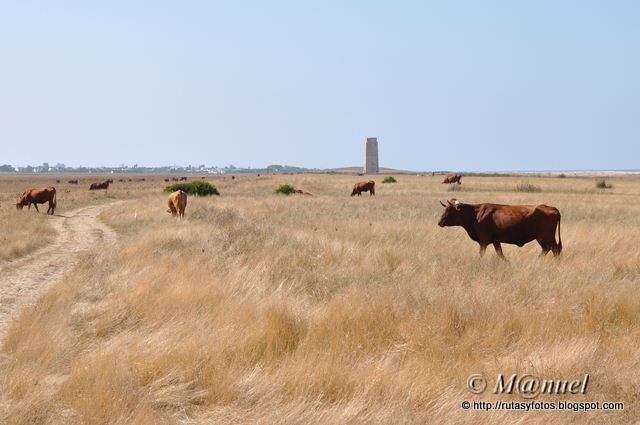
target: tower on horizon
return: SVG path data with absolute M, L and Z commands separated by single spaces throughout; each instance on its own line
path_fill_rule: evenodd
M 369 137 L 365 139 L 365 157 L 364 174 L 378 174 L 379 170 L 378 149 L 378 145 L 377 138 L 369 138 Z

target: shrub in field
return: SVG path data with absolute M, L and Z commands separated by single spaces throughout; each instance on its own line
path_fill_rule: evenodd
M 382 183 L 397 183 L 397 180 L 392 176 L 386 176 L 382 181 Z
M 275 191 L 276 194 L 283 194 L 287 195 L 291 194 L 295 192 L 295 187 L 289 184 L 281 184 Z
M 178 183 L 172 184 L 164 188 L 164 192 L 173 192 L 177 190 L 182 190 L 189 194 L 194 194 L 199 196 L 216 195 L 220 196 L 220 194 L 216 187 L 210 183 L 205 181 L 194 181 L 186 183 Z
M 543 190 L 538 186 L 532 184 L 526 183 L 524 184 L 518 184 L 516 187 L 516 191 L 519 192 L 540 192 Z
M 607 183 L 605 179 L 600 179 L 596 181 L 596 187 L 602 189 L 608 189 L 613 187 L 612 185 Z

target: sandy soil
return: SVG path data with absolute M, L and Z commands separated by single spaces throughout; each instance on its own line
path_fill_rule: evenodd
M 32 254 L 15 261 L 3 264 L 0 269 L 0 339 L 4 337 L 11 321 L 15 318 L 23 307 L 36 301 L 37 297 L 51 285 L 59 281 L 66 272 L 78 262 L 79 254 L 87 250 L 100 240 L 112 241 L 116 239 L 115 232 L 97 219 L 98 214 L 108 205 L 84 207 L 62 215 L 57 214 L 50 217 L 57 234 L 55 241 L 50 245 L 39 250 Z

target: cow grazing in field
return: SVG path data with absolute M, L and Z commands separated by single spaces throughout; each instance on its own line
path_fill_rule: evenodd
M 187 193 L 181 190 L 177 190 L 169 195 L 168 200 L 168 205 L 169 209 L 166 211 L 170 213 L 175 217 L 177 215 L 180 219 L 184 218 L 184 215 L 187 203 Z
M 60 181 L 59 178 L 58 180 L 57 178 L 56 183 L 58 183 L 59 185 Z
M 79 180 L 77 179 L 73 180 L 69 180 L 68 183 L 71 184 L 77 184 L 75 185 L 79 184 Z
M 297 194 L 311 196 L 313 195 L 309 192 L 298 189 L 296 189 L 294 193 Z
M 169 182 L 170 180 L 167 178 L 164 179 L 165 182 Z
M 108 180 L 98 183 L 92 183 L 90 186 L 89 190 L 107 190 L 112 180 Z
M 375 182 L 373 181 L 363 181 L 355 184 L 352 191 L 351 196 L 357 195 L 360 196 L 362 192 L 369 192 L 371 196 L 375 195 Z
M 37 204 L 42 204 L 46 202 L 49 204 L 47 213 L 53 215 L 56 207 L 56 189 L 53 187 L 46 187 L 48 188 L 30 189 L 23 192 L 16 206 L 17 210 L 22 210 L 25 205 L 30 209 L 31 205 L 33 204 L 37 212 L 39 212 Z
M 543 205 L 505 205 L 485 203 L 472 205 L 462 203 L 452 198 L 445 204 L 440 202 L 445 209 L 438 224 L 440 227 L 453 226 L 459 226 L 463 227 L 471 239 L 479 243 L 481 257 L 489 244 L 493 245 L 499 257 L 504 258 L 500 243 L 514 244 L 520 247 L 531 241 L 536 240 L 542 248 L 542 255 L 546 255 L 550 249 L 556 257 L 561 254 L 562 248 L 560 233 L 560 222 L 561 216 L 559 210 L 554 207 Z M 558 234 L 558 241 L 556 244 L 555 238 L 556 226 Z
M 180 176 L 179 181 L 187 181 L 187 177 L 183 177 L 185 176 L 181 177 Z
M 175 182 L 179 181 L 177 177 L 172 177 L 172 180 Z
M 451 175 L 447 175 L 443 181 L 442 184 L 450 184 L 454 183 L 461 184 L 461 177 L 463 177 L 459 174 L 449 174 Z

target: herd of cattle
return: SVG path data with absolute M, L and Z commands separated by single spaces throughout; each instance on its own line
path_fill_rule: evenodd
M 480 257 L 484 254 L 487 246 L 491 244 L 499 257 L 504 258 L 501 243 L 512 244 L 520 247 L 534 240 L 538 242 L 542 249 L 541 255 L 545 255 L 550 251 L 556 256 L 560 255 L 562 248 L 560 229 L 561 214 L 557 208 L 545 205 L 507 205 L 487 203 L 477 204 L 466 204 L 452 198 L 445 205 L 441 200 L 440 203 L 445 209 L 438 223 L 440 227 L 462 226 L 472 240 L 480 245 Z M 31 189 L 24 191 L 16 205 L 17 209 L 22 210 L 26 205 L 30 209 L 32 204 L 39 213 L 37 204 L 48 203 L 47 214 L 54 214 L 56 206 L 56 189 L 51 187 L 36 189 Z M 177 190 L 169 195 L 167 202 L 169 208 L 167 212 L 180 219 L 184 218 L 187 201 L 187 193 L 181 190 Z M 354 185 L 351 196 L 361 196 L 362 192 L 369 192 L 370 196 L 375 196 L 375 181 L 361 181 Z M 109 179 L 103 182 L 90 184 L 90 190 L 108 189 L 113 180 Z M 461 184 L 461 174 L 447 175 L 443 183 L 454 183 Z M 296 190 L 298 194 L 312 195 L 307 192 Z M 70 184 L 77 184 L 78 180 L 70 180 Z M 558 243 L 555 239 L 556 228 L 558 235 Z

